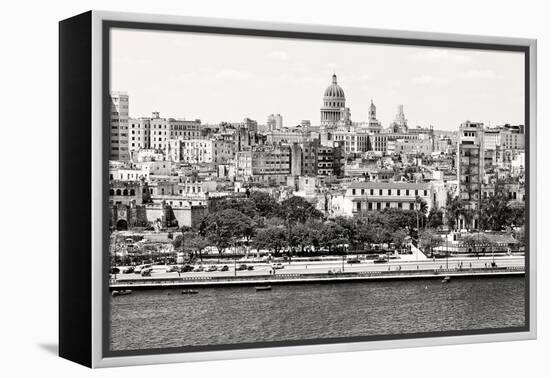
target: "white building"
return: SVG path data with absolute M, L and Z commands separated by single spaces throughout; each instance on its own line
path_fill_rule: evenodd
M 111 92 L 111 111 L 110 115 L 111 123 L 111 143 L 110 160 L 119 160 L 126 161 L 130 160 L 128 140 L 129 100 L 129 96 L 123 92 Z

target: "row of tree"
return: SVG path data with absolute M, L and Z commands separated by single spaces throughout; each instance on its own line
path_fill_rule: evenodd
M 356 218 L 339 217 L 327 220 L 321 212 L 316 209 L 314 205 L 302 197 L 294 196 L 279 203 L 269 194 L 257 191 L 246 197 L 226 197 L 213 200 L 209 209 L 209 214 L 203 218 L 196 230 L 184 229 L 184 234 L 176 236 L 173 243 L 176 249 L 183 247 L 187 250 L 196 251 L 199 255 L 208 246 L 215 246 L 221 255 L 228 249 L 244 245 L 252 248 L 268 250 L 278 255 L 281 251 L 302 252 L 323 249 L 331 253 L 346 250 L 363 250 L 375 244 L 392 243 L 398 248 L 403 246 L 407 238 L 415 233 L 416 226 L 430 224 L 430 220 L 426 221 L 426 203 L 420 203 L 419 210 L 386 209 L 378 212 L 370 212 L 366 217 Z
M 409 236 L 415 243 L 420 241 L 420 247 L 430 251 L 441 243 L 441 237 L 436 233 L 446 224 L 450 230 L 456 229 L 460 216 L 469 224 L 475 214 L 461 199 L 449 197 L 447 206 L 444 210 L 432 208 L 427 214 L 427 205 L 421 198 L 417 198 L 416 210 L 406 210 L 393 208 L 367 213 L 363 217 L 355 218 L 337 217 L 329 220 L 311 203 L 302 197 L 294 196 L 279 203 L 266 192 L 256 191 L 241 197 L 225 197 L 213 199 L 209 207 L 209 213 L 202 220 L 196 229 L 185 228 L 183 236 L 177 235 L 173 242 L 176 249 L 184 248 L 201 254 L 206 247 L 215 246 L 221 255 L 228 249 L 243 246 L 271 251 L 277 254 L 284 250 L 296 252 L 324 249 L 330 252 L 338 252 L 344 250 L 362 250 L 371 248 L 373 244 L 393 243 L 396 248 L 402 247 Z M 502 191 L 482 201 L 479 221 L 482 229 L 498 231 L 511 226 L 522 226 L 525 218 L 524 206 L 514 201 L 509 201 L 505 192 Z

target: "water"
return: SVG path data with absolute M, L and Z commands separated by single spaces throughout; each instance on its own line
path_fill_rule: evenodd
M 111 301 L 111 350 L 149 349 L 171 347 L 312 339 L 338 337 L 379 335 L 524 326 L 525 317 L 524 299 L 525 289 L 524 277 L 483 279 L 456 279 L 444 285 L 438 280 L 425 280 L 274 286 L 272 291 L 255 292 L 254 287 L 199 288 L 199 295 L 181 295 L 179 290 L 135 291 L 132 295 L 113 297 Z

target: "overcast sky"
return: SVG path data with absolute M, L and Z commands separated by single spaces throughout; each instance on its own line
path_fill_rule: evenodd
M 263 125 L 270 113 L 281 113 L 285 126 L 293 126 L 308 118 L 314 126 L 319 124 L 323 93 L 335 72 L 346 97 L 346 106 L 350 108 L 352 121 L 358 122 L 366 120 L 371 98 L 377 107 L 377 117 L 386 128 L 394 118 L 398 104 L 403 104 L 409 127 L 434 125 L 435 129 L 454 130 L 465 120 L 480 121 L 491 125 L 524 123 L 524 63 L 522 54 L 517 53 L 456 49 L 449 49 L 289 39 L 232 36 L 178 32 L 165 32 L 112 29 L 111 90 L 127 92 L 130 96 L 130 117 L 149 116 L 152 111 L 158 111 L 165 117 L 193 119 L 200 118 L 203 123 L 236 122 L 248 116 Z

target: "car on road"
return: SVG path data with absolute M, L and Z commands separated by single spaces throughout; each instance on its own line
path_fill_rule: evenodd
M 254 266 L 250 265 L 247 267 L 247 270 L 252 271 L 250 270 L 254 270 Z
M 217 267 L 214 265 L 209 266 L 206 270 L 208 272 L 210 272 L 217 271 Z
M 134 273 L 139 274 L 145 269 L 153 267 L 152 266 L 152 264 L 142 264 L 144 265 L 139 265 L 135 267 L 134 272 Z
M 282 263 L 276 263 L 272 265 L 272 268 L 275 269 L 284 269 L 284 267 Z
M 122 273 L 127 274 L 133 273 L 134 272 L 134 268 L 130 266 L 131 267 L 127 267 L 122 270 Z
M 229 269 L 230 268 L 226 265 L 225 265 L 219 270 L 222 271 L 228 271 Z
M 243 270 L 247 270 L 247 266 L 246 264 L 242 264 L 240 265 L 235 269 L 239 271 Z
M 386 256 L 381 255 L 379 256 L 378 257 L 374 259 L 373 263 L 377 264 L 380 263 L 387 263 L 388 261 Z
M 204 267 L 201 265 L 197 265 L 199 266 L 194 267 L 193 272 L 202 272 L 204 271 Z
M 110 274 L 118 274 L 120 273 L 120 269 L 116 267 L 112 267 L 111 269 L 110 267 Z
M 177 272 L 179 267 L 171 265 L 173 266 L 167 266 L 166 268 L 166 272 Z
M 141 270 L 141 276 L 145 277 L 146 276 L 151 276 L 152 270 L 152 268 L 150 267 L 146 268 L 145 268 Z
M 184 273 L 186 272 L 190 272 L 194 270 L 193 266 L 189 265 L 185 265 L 180 268 L 180 272 Z
M 355 257 L 351 257 L 353 258 L 348 258 L 347 261 L 348 264 L 357 264 L 361 262 L 359 258 Z

